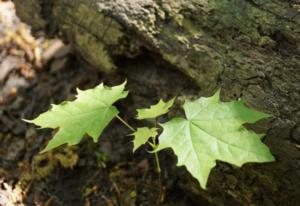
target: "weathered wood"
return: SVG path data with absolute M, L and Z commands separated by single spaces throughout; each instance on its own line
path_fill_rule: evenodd
M 268 124 L 269 131 L 265 141 L 278 159 L 277 163 L 246 166 L 241 169 L 232 168 L 224 164 L 219 164 L 218 169 L 214 170 L 209 182 L 208 191 L 193 190 L 194 193 L 202 196 L 210 202 L 219 205 L 228 205 L 228 201 L 245 205 L 297 205 L 300 201 L 300 153 L 299 148 L 300 136 L 300 5 L 295 1 L 273 0 L 118 0 L 54 0 L 50 1 L 40 0 L 15 0 L 17 11 L 22 19 L 32 25 L 34 29 L 42 29 L 50 31 L 58 31 L 64 35 L 66 40 L 72 42 L 79 54 L 90 63 L 104 71 L 109 72 L 122 69 L 117 67 L 119 58 L 137 58 L 142 51 L 146 50 L 151 55 L 155 55 L 156 59 L 171 68 L 175 68 L 193 80 L 204 96 L 211 95 L 219 85 L 222 89 L 223 100 L 229 100 L 241 97 L 251 107 L 276 115 L 276 119 Z M 186 189 L 192 191 L 190 183 Z

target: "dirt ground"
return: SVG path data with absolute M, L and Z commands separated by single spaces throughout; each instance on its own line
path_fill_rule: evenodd
M 145 58 L 142 62 L 135 62 L 136 67 L 129 69 L 127 60 L 120 60 L 120 64 L 125 70 L 120 74 L 105 75 L 96 69 L 90 67 L 73 53 L 71 47 L 57 39 L 47 39 L 43 33 L 37 32 L 32 35 L 28 26 L 24 24 L 15 16 L 13 3 L 6 1 L 0 1 L 0 205 L 26 205 L 49 206 L 59 205 L 82 206 L 106 205 L 131 206 L 138 205 L 151 206 L 156 205 L 159 194 L 159 184 L 153 156 L 143 148 L 133 155 L 131 137 L 125 135 L 131 132 L 115 119 L 107 128 L 96 145 L 88 136 L 76 147 L 62 147 L 49 153 L 39 154 L 53 134 L 52 130 L 38 130 L 32 125 L 26 124 L 22 119 L 31 119 L 48 109 L 50 104 L 73 99 L 77 87 L 83 89 L 92 87 L 102 82 L 112 85 L 122 82 L 126 77 L 129 83 L 128 87 L 132 92 L 128 98 L 117 105 L 121 111 L 121 115 L 131 123 L 135 124 L 134 120 L 129 120 L 135 116 L 135 109 L 154 103 L 160 98 L 169 98 L 173 96 L 180 96 L 182 92 L 193 95 L 195 91 L 188 80 L 182 80 L 181 90 L 173 89 L 171 80 L 175 78 L 182 78 L 174 71 L 163 70 L 157 73 L 158 68 L 147 68 L 147 61 L 153 61 Z M 184 180 L 182 174 L 185 173 L 182 168 L 176 168 L 176 160 L 168 150 L 161 155 L 162 169 L 162 205 L 209 205 L 198 196 L 190 195 L 182 185 Z M 142 72 L 142 78 L 136 79 L 137 74 Z M 169 78 L 157 78 L 159 74 Z M 138 68 L 144 67 L 143 72 Z

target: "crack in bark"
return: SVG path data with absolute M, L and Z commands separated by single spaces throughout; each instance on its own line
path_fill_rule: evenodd
M 272 11 L 267 8 L 261 7 L 263 6 L 267 3 L 259 4 L 253 0 L 245 0 L 255 7 L 266 12 L 271 14 L 277 18 L 278 19 L 282 19 L 294 24 L 298 26 L 300 26 L 300 23 L 296 21 L 293 20 L 295 16 L 299 15 L 298 14 L 298 12 L 295 12 L 295 15 L 292 17 L 288 17 L 281 15 L 279 15 Z M 280 5 L 275 1 L 271 3 L 277 4 L 280 8 L 282 6 Z

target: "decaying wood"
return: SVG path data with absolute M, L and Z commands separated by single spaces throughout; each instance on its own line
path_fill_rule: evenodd
M 192 79 L 205 97 L 211 95 L 218 87 L 222 88 L 223 100 L 232 100 L 241 97 L 250 107 L 276 115 L 275 120 L 269 122 L 269 130 L 265 142 L 270 146 L 272 153 L 278 158 L 276 163 L 261 165 L 248 165 L 240 169 L 233 168 L 221 163 L 214 171 L 209 181 L 208 191 L 201 191 L 190 184 L 181 185 L 196 194 L 201 196 L 209 202 L 218 205 L 233 203 L 237 203 L 241 205 L 297 205 L 300 201 L 300 153 L 299 149 L 300 135 L 300 3 L 295 0 L 146 0 L 56 0 L 49 1 L 43 0 L 15 0 L 19 16 L 36 29 L 43 29 L 51 33 L 62 33 L 66 40 L 72 43 L 80 55 L 94 66 L 106 72 L 113 72 L 117 70 L 122 70 L 118 62 L 120 58 L 135 59 L 144 51 L 151 55 L 168 67 L 176 69 Z

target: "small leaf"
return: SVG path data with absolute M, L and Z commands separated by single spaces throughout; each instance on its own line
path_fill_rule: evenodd
M 141 109 L 137 109 L 137 119 L 148 119 L 155 118 L 162 115 L 167 113 L 169 111 L 170 107 L 172 107 L 174 103 L 175 98 L 172 98 L 172 99 L 166 102 L 165 102 L 162 100 L 161 100 L 155 105 L 153 105 L 149 108 Z
M 186 114 L 186 118 L 175 118 L 168 122 L 161 125 L 163 128 L 163 132 L 159 138 L 159 145 L 156 151 L 158 151 L 169 147 L 173 149 L 178 158 L 178 166 L 186 166 L 187 170 L 199 181 L 201 187 L 205 188 L 210 171 L 216 164 L 216 160 L 219 160 L 240 166 L 248 162 L 266 162 L 275 161 L 267 146 L 261 142 L 262 134 L 257 134 L 244 128 L 242 125 L 245 123 L 253 123 L 261 119 L 269 116 L 269 115 L 250 109 L 244 106 L 243 101 L 226 102 L 220 102 L 219 97 L 219 91 L 213 97 L 207 98 L 201 98 L 193 102 L 187 101 L 183 106 Z
M 158 133 L 157 132 L 157 128 L 153 128 L 144 127 L 140 128 L 136 128 L 138 129 L 132 134 L 130 135 L 134 136 L 134 138 L 133 142 L 134 146 L 133 151 L 135 152 L 139 147 L 147 142 L 150 137 L 154 138 L 156 137 Z
M 124 98 L 128 95 L 128 91 L 124 91 L 126 82 L 116 87 L 107 87 L 101 84 L 94 88 L 90 89 L 84 91 L 77 89 L 77 93 L 76 100 L 72 101 L 65 101 L 58 105 L 52 105 L 52 108 L 48 112 L 43 113 L 33 120 L 24 120 L 30 123 L 34 123 L 42 128 L 59 128 L 58 132 L 55 135 L 49 142 L 45 149 L 42 152 L 48 151 L 66 143 L 70 145 L 74 145 L 79 143 L 85 134 L 87 134 L 93 138 L 94 142 L 98 141 L 99 136 L 108 124 L 118 113 L 117 108 L 113 104 L 120 99 Z

